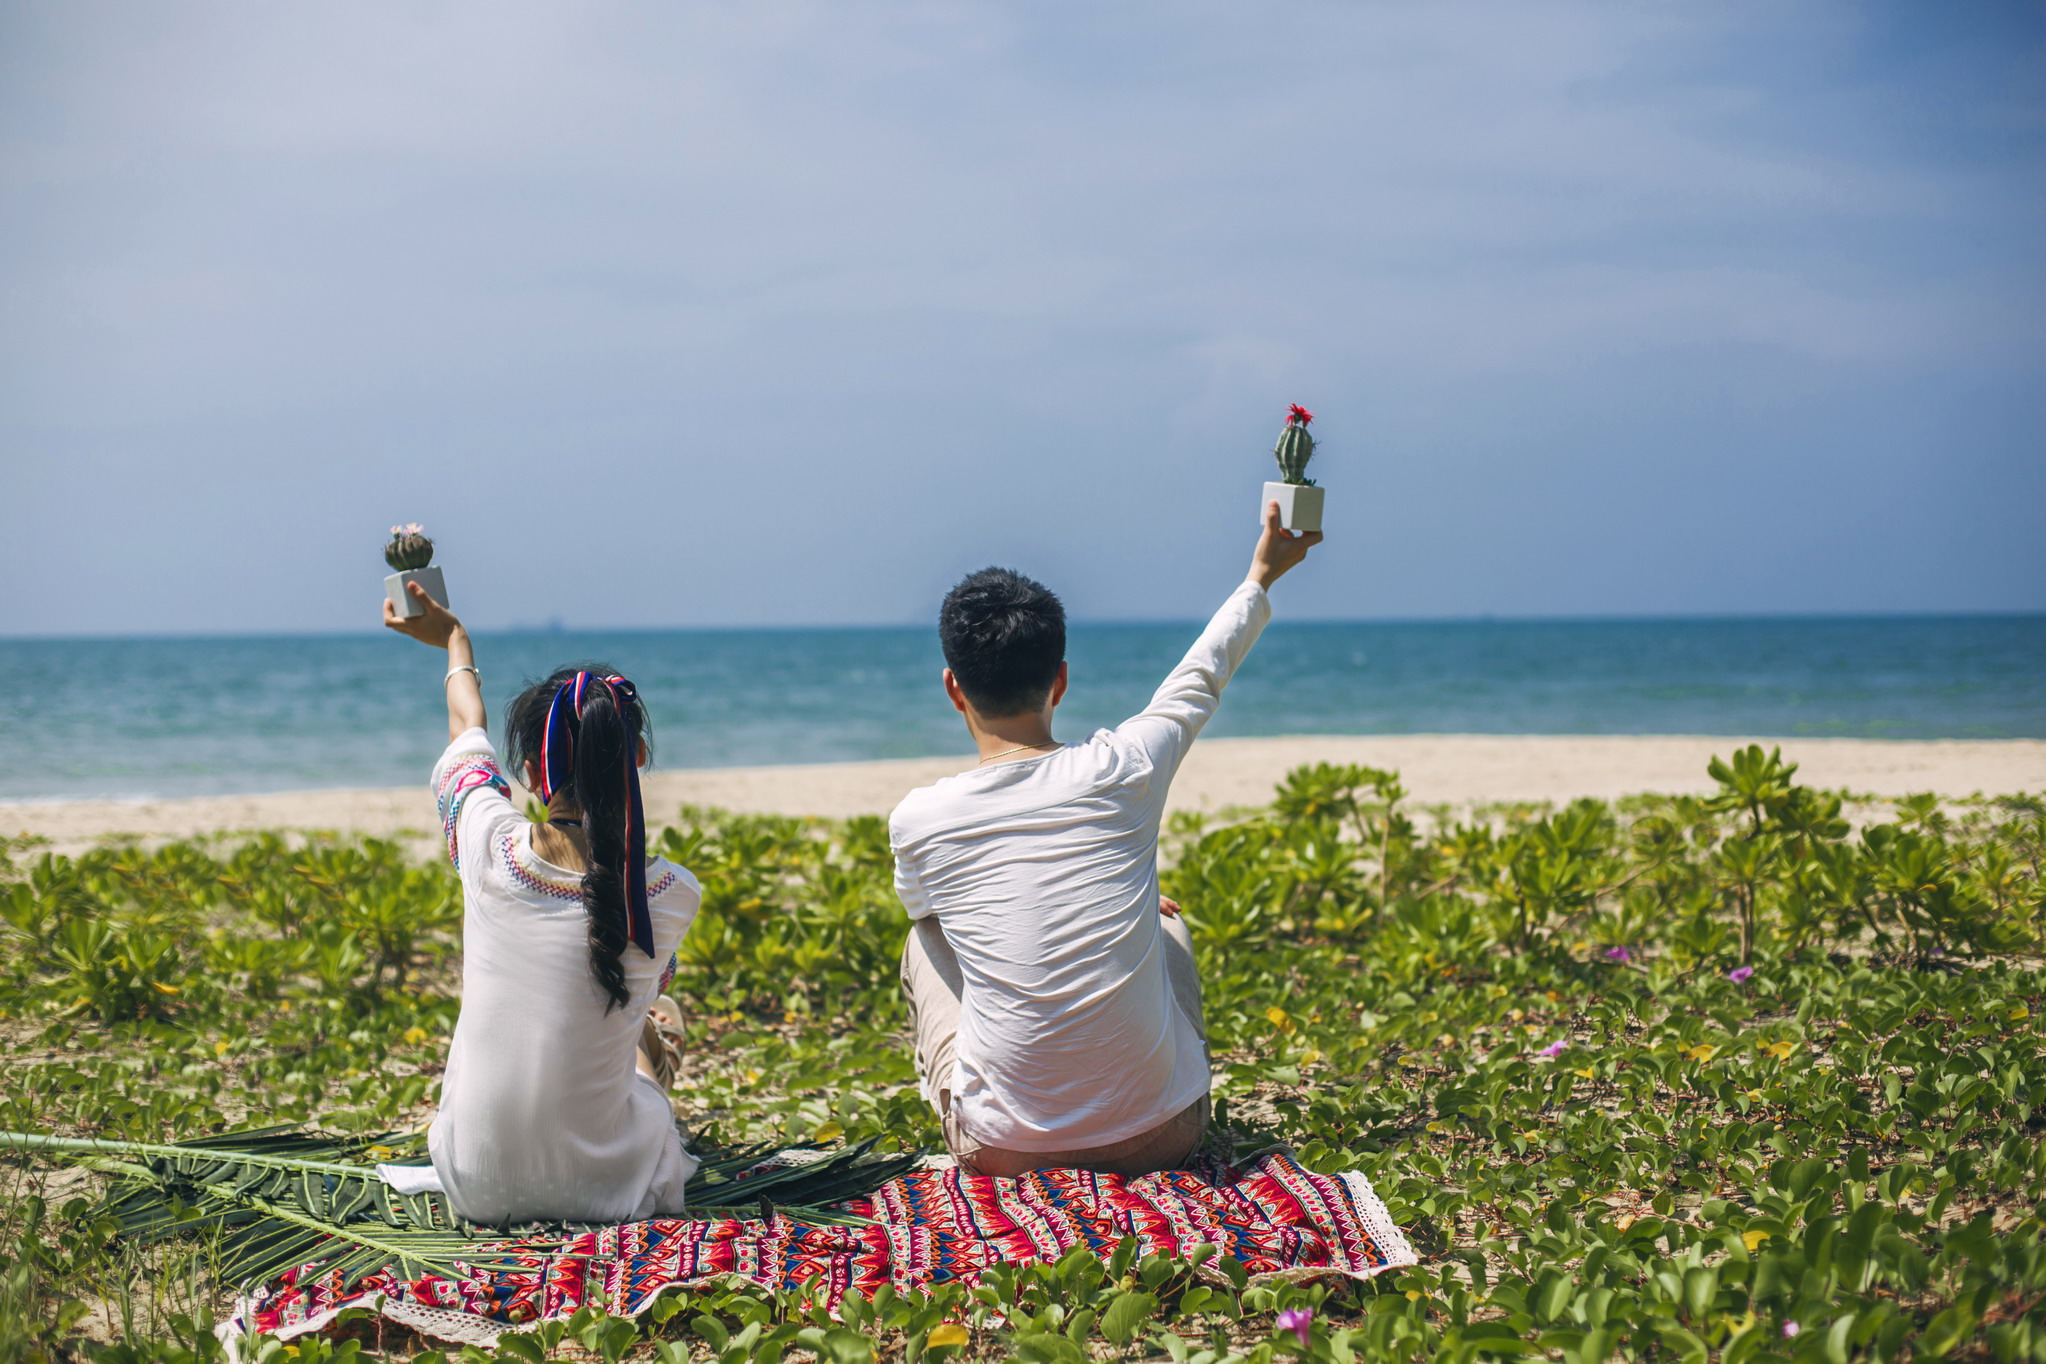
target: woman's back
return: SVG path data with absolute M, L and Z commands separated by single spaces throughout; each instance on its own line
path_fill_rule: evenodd
M 655 954 L 629 948 L 619 955 L 630 1003 L 614 1008 L 589 969 L 588 925 L 579 873 L 550 863 L 533 851 L 533 825 L 512 805 L 489 738 L 478 728 L 456 738 L 434 771 L 434 786 L 465 899 L 462 1005 L 429 1142 L 433 1163 L 457 1213 L 474 1222 L 496 1224 L 529 1220 L 626 1221 L 682 1211 L 682 1187 L 697 1165 L 682 1146 L 666 1093 L 633 1062 L 647 1011 L 666 985 L 676 947 L 697 911 L 701 891 L 690 872 L 658 858 L 648 862 L 646 890 Z

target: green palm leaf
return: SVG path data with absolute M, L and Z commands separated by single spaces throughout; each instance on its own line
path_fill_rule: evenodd
M 341 1270 L 346 1286 L 386 1269 L 408 1278 L 430 1275 L 456 1277 L 509 1264 L 511 1252 L 544 1249 L 560 1239 L 509 1242 L 503 1233 L 464 1234 L 439 1201 L 429 1195 L 396 1196 L 378 1178 L 373 1166 L 282 1152 L 317 1151 L 321 1157 L 346 1154 L 356 1146 L 267 1129 L 253 1134 L 247 1150 L 232 1145 L 240 1133 L 176 1145 L 0 1132 L 0 1146 L 73 1158 L 116 1177 L 102 1207 L 128 1237 L 142 1243 L 193 1232 L 220 1231 L 221 1275 L 230 1282 L 269 1281 L 296 1267 L 315 1274 Z
M 514 1255 L 562 1254 L 566 1237 L 600 1228 L 578 1224 L 531 1225 L 516 1229 L 479 1227 L 459 1221 L 438 1194 L 398 1194 L 379 1179 L 366 1153 L 419 1154 L 420 1135 L 341 1139 L 289 1127 L 270 1127 L 171 1144 L 0 1132 L 0 1146 L 79 1161 L 114 1177 L 101 1210 L 140 1245 L 178 1235 L 217 1234 L 222 1278 L 232 1283 L 269 1282 L 296 1268 L 306 1277 L 338 1273 L 347 1287 L 387 1269 L 402 1278 L 463 1276 L 513 1264 Z M 870 1141 L 806 1163 L 757 1168 L 778 1148 L 760 1147 L 706 1152 L 687 1189 L 689 1219 L 740 1219 L 776 1214 L 813 1225 L 864 1225 L 867 1220 L 828 1206 L 871 1193 L 915 1164 L 920 1153 L 875 1157 Z

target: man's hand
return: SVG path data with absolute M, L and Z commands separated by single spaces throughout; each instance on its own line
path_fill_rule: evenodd
M 1279 504 L 1275 499 L 1266 503 L 1263 529 L 1254 553 L 1247 579 L 1268 590 L 1276 580 L 1302 561 L 1310 548 L 1322 541 L 1324 535 L 1320 531 L 1297 533 L 1282 529 Z
M 415 581 L 405 586 L 415 604 L 423 607 L 423 614 L 406 617 L 397 616 L 394 604 L 387 597 L 383 604 L 383 619 L 386 627 L 437 648 L 448 649 L 453 636 L 464 628 L 458 618 L 438 603 Z

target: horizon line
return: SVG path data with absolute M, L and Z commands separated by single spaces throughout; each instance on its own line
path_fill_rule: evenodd
M 1799 623 L 1885 623 L 1989 621 L 2046 621 L 2046 609 L 2015 610 L 1726 612 L 1671 614 L 1496 615 L 1342 617 L 1318 616 L 1275 618 L 1266 629 L 1294 627 L 1371 626 L 1376 627 L 1457 626 L 1794 624 Z M 857 623 L 604 625 L 523 622 L 502 626 L 471 628 L 476 636 L 555 636 L 599 634 L 746 634 L 896 631 L 910 629 L 936 629 L 934 621 L 882 621 Z M 353 629 L 318 631 L 141 631 L 121 633 L 0 634 L 0 645 L 42 643 L 91 643 L 319 639 L 361 639 L 384 635 L 383 629 Z M 1199 627 L 1206 618 L 1189 617 L 1090 617 L 1068 620 L 1075 627 Z

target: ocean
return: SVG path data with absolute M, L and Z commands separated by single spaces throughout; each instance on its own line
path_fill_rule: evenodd
M 1681 734 L 1889 738 L 2046 738 L 2046 616 L 1273 624 L 1238 675 L 1210 735 L 1426 733 Z M 0 800 L 162 797 L 423 781 L 444 740 L 440 653 L 384 633 L 346 636 L 0 640 Z M 634 678 L 652 709 L 656 766 L 726 766 L 907 757 L 963 752 L 964 736 L 937 683 L 942 660 L 931 628 L 506 632 L 476 639 L 493 717 L 523 680 L 565 662 L 602 659 Z M 1060 713 L 1060 736 L 1071 738 L 1134 714 L 1197 633 L 1199 623 L 1077 624 L 1070 633 L 1073 693 Z

